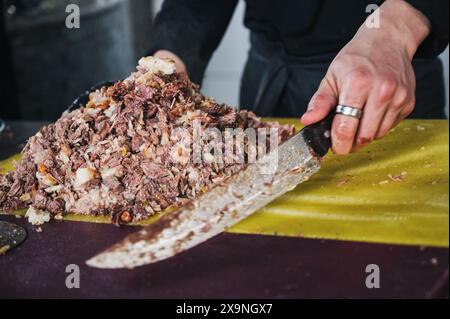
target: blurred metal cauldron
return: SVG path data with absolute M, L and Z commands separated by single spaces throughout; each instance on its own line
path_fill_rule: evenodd
M 76 96 L 94 84 L 107 80 L 116 80 L 122 78 L 133 70 L 135 65 L 135 56 L 133 47 L 132 24 L 130 16 L 130 0 L 28 0 L 28 7 L 20 8 L 10 7 L 7 22 L 7 31 L 13 58 L 13 69 L 16 85 L 17 109 L 14 117 L 23 119 L 54 120 L 60 115 Z M 66 28 L 66 6 L 70 4 L 78 4 L 81 13 L 80 28 Z

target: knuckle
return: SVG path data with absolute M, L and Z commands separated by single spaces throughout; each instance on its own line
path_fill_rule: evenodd
M 380 101 L 385 103 L 391 100 L 398 86 L 397 82 L 394 78 L 390 77 L 385 77 L 380 80 L 379 89 L 379 97 Z
M 343 124 L 338 125 L 335 131 L 336 138 L 339 140 L 349 140 L 353 139 L 354 135 L 354 130 L 352 126 L 346 123 L 341 123 Z
M 333 61 L 331 65 L 331 69 L 338 70 L 344 69 L 347 64 L 345 56 L 341 55 L 337 55 L 337 56 L 334 61 Z
M 354 107 L 358 107 L 362 108 L 366 102 L 366 100 L 365 96 L 351 95 L 347 95 L 340 98 L 340 102 L 338 103 L 345 105 Z
M 359 66 L 353 71 L 355 76 L 358 78 L 362 79 L 367 80 L 371 78 L 371 72 L 369 68 L 363 66 Z
M 396 91 L 396 104 L 400 107 L 404 106 L 404 105 L 408 100 L 409 94 L 409 90 L 406 88 L 407 87 L 402 85 L 398 87 Z
M 309 108 L 314 108 L 328 102 L 328 97 L 326 94 L 319 92 L 315 94 L 314 95 L 311 100 L 309 106 L 311 107 Z
M 366 87 L 369 86 L 372 80 L 372 76 L 370 71 L 368 68 L 364 67 L 358 67 L 350 73 L 349 78 L 352 84 L 360 88 Z

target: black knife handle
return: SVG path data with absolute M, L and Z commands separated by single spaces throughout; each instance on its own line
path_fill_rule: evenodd
M 326 118 L 319 122 L 311 125 L 307 126 L 300 131 L 305 140 L 317 155 L 321 157 L 325 156 L 328 152 L 331 146 L 331 130 L 332 124 L 335 114 L 333 110 Z

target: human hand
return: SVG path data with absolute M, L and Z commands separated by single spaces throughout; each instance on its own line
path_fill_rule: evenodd
M 340 52 L 331 64 L 317 91 L 311 100 L 307 111 L 303 116 L 301 120 L 304 125 L 309 125 L 321 120 L 339 104 L 361 109 L 363 114 L 361 119 L 337 114 L 333 122 L 331 135 L 333 151 L 337 154 L 347 154 L 369 144 L 374 140 L 382 138 L 403 119 L 412 112 L 415 102 L 415 77 L 411 62 L 417 48 L 430 32 L 430 24 L 426 17 L 403 0 L 388 0 L 379 8 L 380 20 L 380 28 L 372 29 L 363 24 L 355 36 Z

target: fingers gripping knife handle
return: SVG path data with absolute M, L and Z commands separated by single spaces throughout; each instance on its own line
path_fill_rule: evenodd
M 333 110 L 326 118 L 319 122 L 308 126 L 302 129 L 301 133 L 308 144 L 318 156 L 322 157 L 326 155 L 331 146 L 331 128 L 335 113 Z

